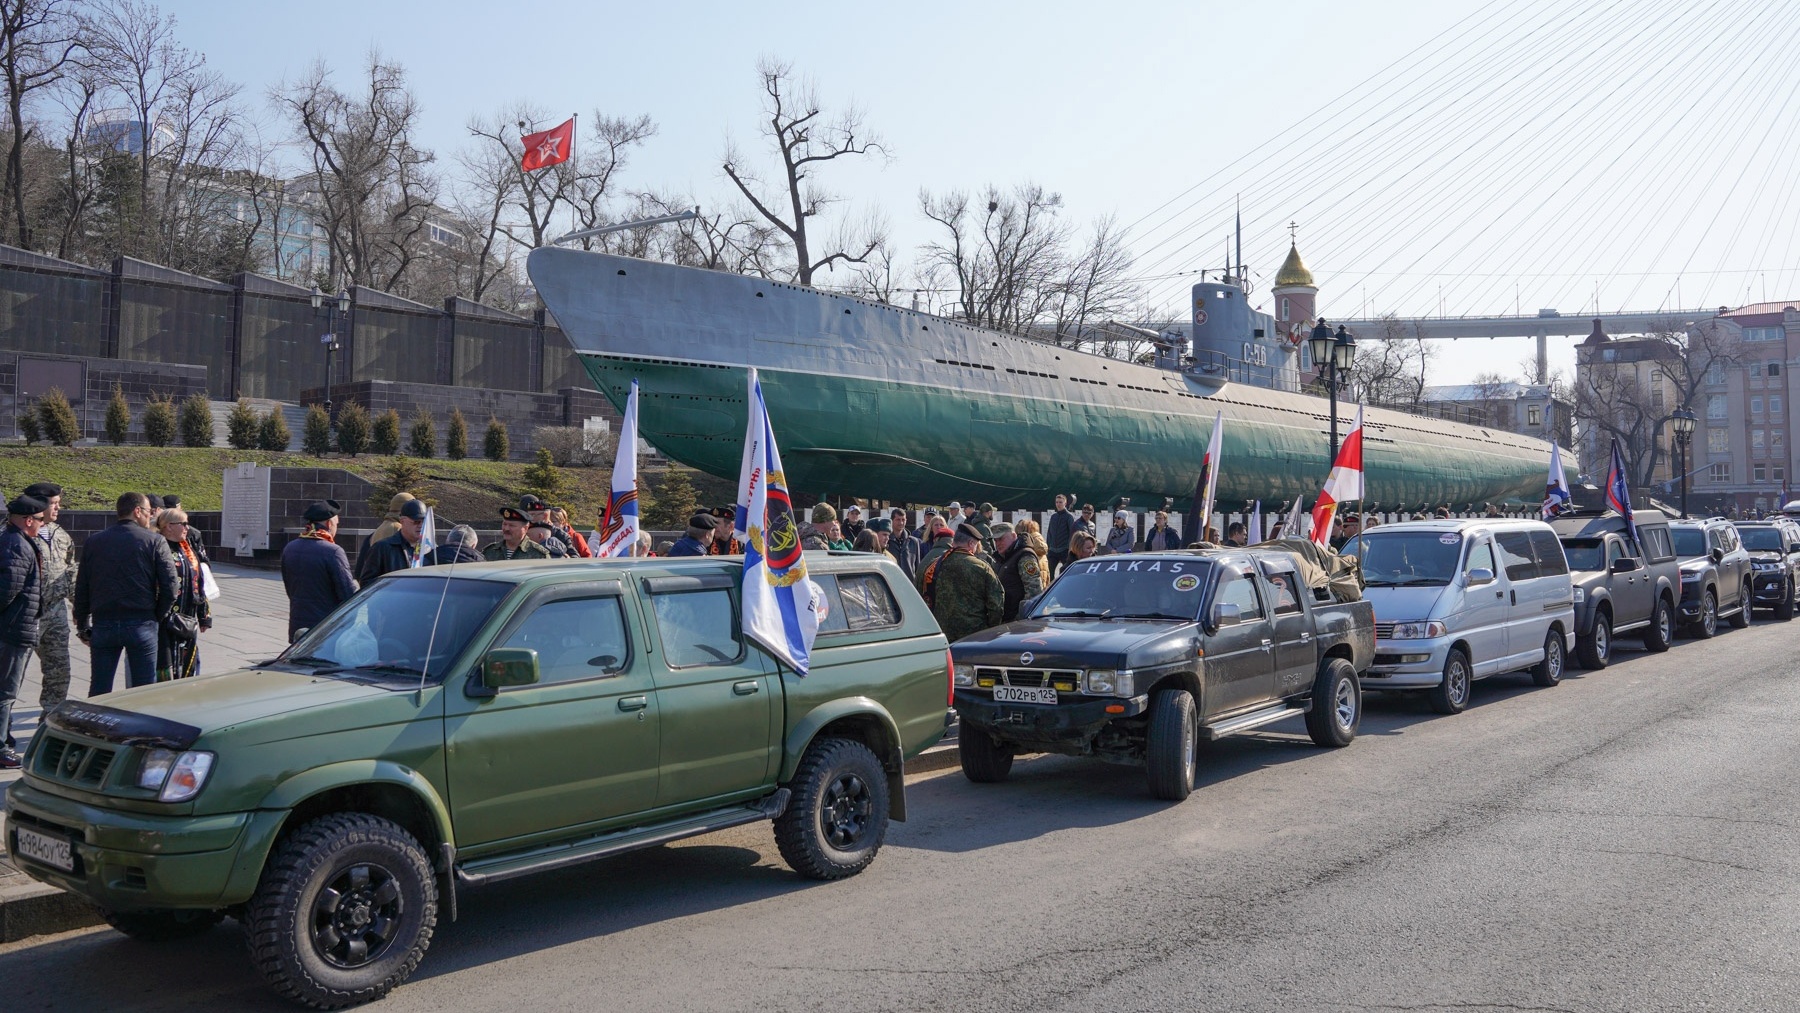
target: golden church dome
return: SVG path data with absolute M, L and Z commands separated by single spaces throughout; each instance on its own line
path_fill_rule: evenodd
M 1297 246 L 1291 244 L 1289 253 L 1275 277 L 1274 284 L 1276 288 L 1294 286 L 1316 287 L 1313 276 L 1304 264 L 1297 250 Z

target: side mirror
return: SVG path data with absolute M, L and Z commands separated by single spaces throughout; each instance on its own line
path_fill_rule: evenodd
M 1610 568 L 1610 572 L 1615 573 L 1626 573 L 1633 572 L 1639 569 L 1639 564 L 1636 559 L 1629 557 L 1620 557 L 1613 561 Z
M 483 687 L 491 691 L 503 688 L 531 685 L 539 682 L 539 668 L 537 651 L 527 648 L 498 648 L 488 652 L 482 659 L 480 665 L 480 680 Z
M 291 639 L 290 643 L 298 642 L 302 638 L 310 632 L 310 628 L 302 628 L 297 630 Z M 1795 550 L 1800 552 L 1800 549 Z
M 1717 563 L 1722 562 L 1724 555 L 1723 550 L 1716 547 L 1710 550 L 1709 555 L 1713 562 Z
M 1242 615 L 1240 606 L 1229 603 L 1219 603 L 1213 607 L 1210 624 L 1215 629 L 1236 625 L 1242 621 Z
M 1022 601 L 1019 607 L 1018 615 L 1022 617 L 1027 615 L 1036 608 L 1035 607 L 1042 598 L 1042 593 Z
M 1492 583 L 1496 579 L 1494 571 L 1485 567 L 1478 567 L 1470 570 L 1467 575 L 1467 584 L 1472 587 Z

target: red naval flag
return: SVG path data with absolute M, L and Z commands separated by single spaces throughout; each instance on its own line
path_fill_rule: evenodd
M 1363 449 L 1363 409 L 1359 404 L 1354 425 L 1344 441 L 1312 512 L 1313 530 L 1311 538 L 1316 544 L 1326 545 L 1330 537 L 1332 523 L 1339 504 L 1364 498 Z
M 522 170 L 527 172 L 548 167 L 566 161 L 571 157 L 574 139 L 575 117 L 571 118 L 560 125 L 542 132 L 523 135 L 522 140 L 524 151 L 521 163 Z

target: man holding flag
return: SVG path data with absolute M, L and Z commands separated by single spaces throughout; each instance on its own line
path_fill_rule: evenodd
M 611 479 L 611 494 L 600 526 L 591 540 L 593 556 L 597 558 L 630 556 L 638 539 L 638 495 L 636 459 L 637 432 L 638 384 L 633 380 L 623 416 Z
M 750 369 L 748 383 L 746 442 L 736 508 L 736 534 L 745 545 L 742 587 L 742 626 L 744 633 L 801 676 L 806 676 L 820 618 L 821 589 L 809 578 L 791 501 L 756 370 Z
M 1324 547 L 1330 539 L 1334 517 L 1340 504 L 1364 499 L 1363 448 L 1363 407 L 1359 404 L 1354 424 L 1344 441 L 1312 512 L 1312 526 L 1311 541 Z

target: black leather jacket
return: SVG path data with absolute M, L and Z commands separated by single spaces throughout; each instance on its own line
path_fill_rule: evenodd
M 83 545 L 74 598 L 72 620 L 78 632 L 88 630 L 95 621 L 158 621 L 172 610 L 178 599 L 177 565 L 164 536 L 127 519 L 89 537 Z

